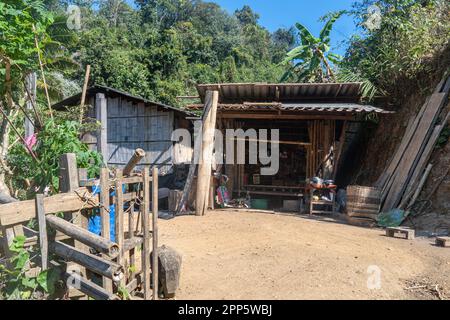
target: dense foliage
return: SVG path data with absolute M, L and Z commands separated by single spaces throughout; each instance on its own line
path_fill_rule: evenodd
M 30 261 L 38 255 L 37 248 L 24 248 L 25 240 L 25 236 L 17 236 L 13 241 L 10 247 L 12 255 L 7 266 L 0 263 L 0 299 L 19 300 L 40 299 L 51 296 L 55 293 L 56 286 L 59 279 L 59 275 L 57 269 L 50 269 L 41 271 L 37 274 L 33 275 L 28 274 Z
M 431 60 L 439 58 L 440 54 L 448 49 L 450 36 L 450 5 L 448 1 L 440 0 L 384 0 L 380 1 L 368 0 L 355 2 L 352 12 L 361 29 L 362 33 L 352 37 L 345 59 L 341 65 L 342 73 L 341 80 L 350 80 L 361 79 L 372 84 L 378 88 L 378 94 L 384 93 L 392 98 L 401 98 L 401 94 L 409 85 L 409 80 L 418 80 L 428 73 L 433 72 Z M 381 14 L 378 25 L 371 28 L 367 26 L 368 14 L 374 5 Z
M 92 82 L 119 88 L 128 92 L 166 103 L 177 104 L 176 96 L 195 93 L 194 85 L 198 83 L 213 82 L 278 81 L 285 70 L 280 63 L 288 49 L 294 45 L 294 35 L 292 30 L 281 29 L 272 34 L 258 24 L 258 16 L 246 5 L 232 16 L 226 12 L 217 4 L 194 0 L 137 0 L 134 7 L 121 0 L 101 1 L 98 10 L 94 10 L 91 1 L 79 3 L 81 10 L 81 30 L 77 31 L 79 42 L 70 44 L 69 50 L 78 54 L 76 59 L 81 65 L 92 64 Z M 65 9 L 59 2 L 47 3 L 55 11 L 63 13 Z M 82 79 L 83 68 L 70 76 L 76 79 Z
M 43 192 L 43 187 L 47 186 L 51 187 L 53 191 L 58 190 L 59 182 L 59 159 L 61 154 L 68 153 L 76 153 L 77 162 L 78 168 L 87 168 L 89 177 L 94 177 L 99 175 L 99 170 L 102 163 L 102 159 L 99 153 L 91 151 L 86 144 L 82 143 L 79 139 L 80 126 L 78 122 L 67 120 L 56 119 L 56 120 L 49 119 L 44 125 L 42 129 L 37 136 L 37 144 L 32 148 L 39 158 L 39 164 L 35 161 L 27 150 L 20 143 L 13 146 L 8 156 L 8 162 L 13 170 L 16 174 L 13 179 L 15 190 L 26 190 L 29 195 L 37 191 Z M 18 195 L 26 199 L 27 194 Z

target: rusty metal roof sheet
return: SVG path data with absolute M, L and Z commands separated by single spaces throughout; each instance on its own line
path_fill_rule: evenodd
M 241 104 L 226 104 L 220 103 L 218 106 L 219 110 L 228 111 L 262 111 L 271 110 L 292 111 L 313 112 L 315 113 L 320 112 L 359 113 L 392 113 L 370 105 L 364 105 L 353 103 L 275 103 L 255 103 L 245 102 Z M 195 104 L 188 106 L 188 109 L 193 110 L 203 110 L 203 104 Z
M 188 111 L 171 106 L 162 103 L 151 101 L 142 97 L 133 95 L 129 93 L 113 88 L 101 85 L 93 85 L 87 89 L 87 94 L 92 95 L 97 93 L 101 93 L 113 95 L 126 97 L 126 98 L 136 102 L 142 102 L 149 106 L 153 105 L 167 110 L 182 114 L 186 116 L 193 116 L 193 114 Z M 81 100 L 81 92 L 61 101 L 51 106 L 56 110 L 64 110 L 68 106 L 73 106 L 79 104 Z
M 361 98 L 361 87 L 362 83 L 281 83 L 277 84 L 261 83 L 236 83 L 214 84 L 203 84 L 197 85 L 197 90 L 199 94 L 201 101 L 204 102 L 206 91 L 211 90 L 215 90 L 219 91 L 219 102 L 224 103 L 235 103 L 247 101 L 257 102 L 260 101 L 278 101 L 282 102 L 291 101 L 332 101 L 359 102 Z

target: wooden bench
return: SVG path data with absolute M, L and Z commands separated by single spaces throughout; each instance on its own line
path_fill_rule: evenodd
M 450 247 L 450 237 L 437 237 L 436 240 L 436 245 L 442 247 Z
M 386 229 L 386 236 L 388 237 L 403 238 L 409 240 L 411 240 L 415 238 L 415 230 L 407 227 L 390 227 Z

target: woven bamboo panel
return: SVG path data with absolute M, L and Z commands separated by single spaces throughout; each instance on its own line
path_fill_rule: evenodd
M 378 189 L 370 187 L 356 186 L 347 186 L 347 215 L 351 217 L 358 217 L 371 218 L 375 220 L 379 212 L 381 201 L 381 193 Z

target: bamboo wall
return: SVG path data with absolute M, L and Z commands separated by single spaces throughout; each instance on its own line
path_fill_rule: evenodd
M 145 158 L 141 161 L 140 165 L 158 165 L 162 174 L 166 173 L 173 164 L 171 136 L 174 128 L 174 118 L 175 116 L 173 111 L 160 110 L 155 106 L 147 106 L 143 103 L 136 103 L 123 97 L 110 97 L 106 96 L 107 104 L 107 128 L 106 132 L 107 142 L 107 153 L 106 157 L 109 165 L 119 167 L 123 167 L 133 154 L 135 149 L 140 148 L 146 152 Z M 99 132 L 91 132 L 84 135 L 83 140 L 90 145 L 90 149 L 97 150 L 97 145 Z M 90 97 L 90 105 L 95 107 L 88 109 L 87 116 L 95 120 L 97 113 L 95 102 L 95 97 Z

